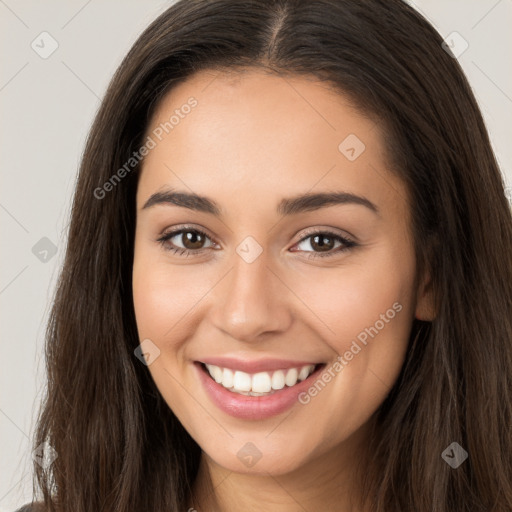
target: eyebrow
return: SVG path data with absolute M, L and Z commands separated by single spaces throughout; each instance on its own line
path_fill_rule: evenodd
M 283 216 L 287 216 L 320 209 L 326 207 L 341 204 L 354 204 L 363 206 L 378 214 L 379 210 L 376 205 L 364 197 L 345 192 L 328 192 L 324 193 L 307 193 L 289 198 L 282 199 L 277 207 L 277 213 Z M 169 204 L 190 209 L 196 211 L 207 213 L 220 217 L 221 215 L 221 210 L 217 203 L 211 199 L 194 193 L 182 192 L 170 190 L 166 190 L 152 194 L 141 209 L 147 209 L 154 206 Z

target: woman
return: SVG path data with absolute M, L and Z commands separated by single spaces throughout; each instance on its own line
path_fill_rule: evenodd
M 87 141 L 74 199 L 68 246 L 47 335 L 48 394 L 40 415 L 35 446 L 47 446 L 48 462 L 34 467 L 47 511 L 259 510 L 428 511 L 512 511 L 512 264 L 512 220 L 501 178 L 478 107 L 458 63 L 443 47 L 439 34 L 416 12 L 400 0 L 256 0 L 180 1 L 161 15 L 139 38 L 113 78 Z

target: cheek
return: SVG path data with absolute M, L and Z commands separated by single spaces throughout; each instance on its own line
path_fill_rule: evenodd
M 321 375 L 310 386 L 300 398 L 303 409 L 301 413 L 306 426 L 309 418 L 316 418 L 308 436 L 301 441 L 302 449 L 320 452 L 329 451 L 341 441 L 347 439 L 369 420 L 385 399 L 400 373 L 407 348 L 414 308 L 413 299 L 414 265 L 409 261 L 398 261 L 390 251 L 389 256 L 382 253 L 371 262 L 339 270 L 336 276 L 327 280 L 309 279 L 303 281 L 301 293 L 309 293 L 307 300 L 330 329 L 323 329 L 323 340 L 336 354 Z M 290 442 L 283 428 L 283 442 Z
M 334 269 L 324 269 L 304 275 L 297 283 L 297 292 L 329 329 L 329 338 L 334 345 L 339 345 L 340 350 L 344 348 L 347 340 L 355 339 L 360 333 L 363 339 L 365 330 L 377 323 L 378 331 L 384 331 L 383 320 L 387 332 L 397 328 L 399 332 L 411 322 L 414 309 L 414 260 L 411 255 L 399 257 L 394 250 L 383 247 L 380 251 L 375 250 L 366 258 L 362 258 L 353 264 L 347 260 L 347 264 Z
M 182 324 L 211 286 L 204 273 L 190 271 L 191 267 L 184 265 L 172 265 L 165 261 L 165 253 L 155 255 L 155 251 L 136 248 L 133 270 L 133 298 L 138 332 L 140 337 L 158 340 L 177 338 L 169 335 L 180 329 Z
M 351 397 L 358 398 L 350 405 L 351 410 L 359 410 L 361 402 L 372 396 L 376 400 L 367 402 L 368 410 L 376 406 L 392 386 L 401 369 L 407 348 L 415 309 L 414 279 L 415 273 L 414 257 L 407 248 L 393 249 L 388 246 L 371 252 L 366 260 L 362 258 L 356 264 L 347 266 L 329 270 L 329 280 L 319 274 L 302 280 L 299 292 L 327 327 L 323 330 L 325 343 L 329 345 L 335 354 L 333 360 L 339 363 L 331 373 L 342 376 L 334 386 L 344 396 L 349 388 Z
M 333 425 L 344 425 L 346 432 L 367 420 L 382 402 L 392 387 L 403 365 L 414 315 L 414 275 L 415 269 L 413 256 L 405 250 L 400 255 L 398 250 L 373 251 L 371 259 L 340 270 L 337 276 L 327 282 L 312 278 L 303 281 L 302 293 L 307 294 L 307 303 L 315 305 L 318 314 L 329 328 L 325 341 L 337 355 L 327 367 L 326 378 L 329 382 L 326 393 L 317 391 L 325 386 L 319 382 L 310 388 L 311 394 L 303 398 L 312 408 L 312 414 L 320 414 L 326 402 L 337 403 L 336 411 L 332 413 L 334 421 L 331 426 L 326 427 L 325 437 L 336 436 L 336 429 Z M 322 398 L 315 398 L 321 394 Z
M 195 272 L 187 272 L 186 267 L 168 264 L 161 255 L 155 256 L 154 252 L 142 249 L 136 250 L 132 277 L 133 287 L 133 299 L 137 328 L 140 340 L 150 339 L 159 349 L 159 355 L 148 368 L 152 378 L 164 399 L 178 416 L 188 430 L 193 428 L 187 413 L 191 407 L 189 393 L 183 393 L 184 377 L 186 371 L 190 372 L 184 353 L 189 339 L 194 330 L 196 306 L 207 292 L 209 287 L 203 276 Z

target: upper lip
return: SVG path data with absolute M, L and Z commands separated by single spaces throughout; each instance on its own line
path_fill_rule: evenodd
M 320 362 L 316 362 L 312 360 L 299 361 L 295 360 L 275 359 L 265 359 L 253 360 L 241 359 L 230 357 L 209 357 L 198 361 L 205 364 L 219 366 L 219 367 L 242 371 L 248 373 L 255 373 L 267 371 L 272 371 L 291 368 L 301 368 L 302 366 L 324 364 Z

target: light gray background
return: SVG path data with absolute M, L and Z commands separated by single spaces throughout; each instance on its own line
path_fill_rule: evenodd
M 0 203 L 1 247 L 0 296 L 2 356 L 0 360 L 0 512 L 11 511 L 31 499 L 31 461 L 30 444 L 37 407 L 44 385 L 43 339 L 51 298 L 64 253 L 70 206 L 77 169 L 87 132 L 109 80 L 120 61 L 142 30 L 172 3 L 154 0 L 135 1 L 107 0 L 71 1 L 0 0 L 0 33 L 3 63 L 0 79 L 0 100 L 3 128 L 0 146 L 2 164 Z M 508 185 L 512 188 L 512 98 L 512 76 L 510 66 L 512 0 L 417 0 L 412 2 L 436 27 L 444 38 L 456 30 L 470 46 L 459 58 L 469 78 L 486 119 L 496 153 Z M 42 46 L 39 35 L 46 30 L 58 43 L 58 49 L 47 59 L 41 58 L 31 47 L 32 40 Z M 57 248 L 56 255 L 43 262 L 32 251 L 33 245 L 46 236 Z

